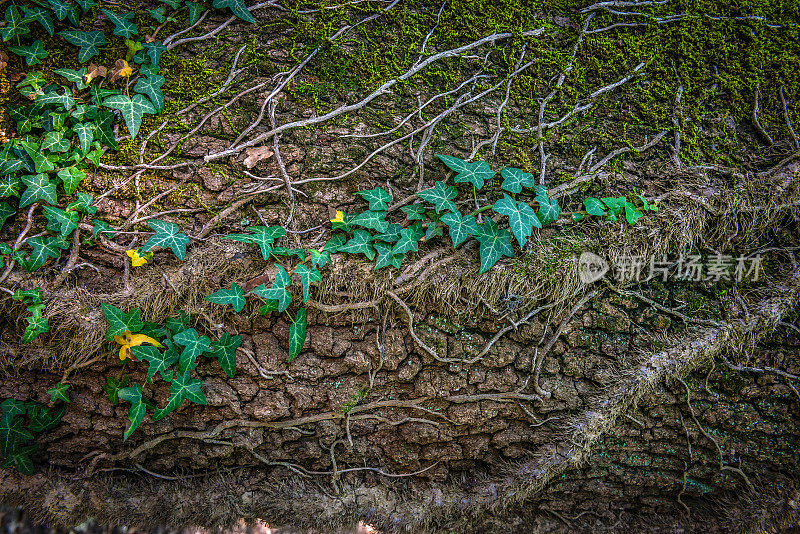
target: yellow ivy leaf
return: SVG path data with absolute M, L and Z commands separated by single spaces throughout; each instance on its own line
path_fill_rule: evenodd
M 139 255 L 138 249 L 126 250 L 127 255 L 131 260 L 132 266 L 137 267 L 141 266 L 147 263 L 147 259 Z
M 336 210 L 336 215 L 334 219 L 331 219 L 331 222 L 344 222 L 344 212 Z
M 119 356 L 121 361 L 133 357 L 130 348 L 133 347 L 138 346 L 144 343 L 148 343 L 157 347 L 164 347 L 158 341 L 144 334 L 131 334 L 130 332 L 126 332 L 120 336 L 114 336 L 114 339 L 120 346 Z

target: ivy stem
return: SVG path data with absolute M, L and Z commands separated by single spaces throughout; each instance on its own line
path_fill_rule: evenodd
M 474 216 L 480 213 L 492 208 L 494 206 L 492 205 L 487 205 L 485 206 L 477 209 L 470 214 L 472 216 Z

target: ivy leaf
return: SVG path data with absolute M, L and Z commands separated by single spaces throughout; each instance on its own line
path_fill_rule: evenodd
M 114 113 L 104 110 L 98 110 L 98 120 L 94 121 L 95 131 L 95 138 L 102 144 L 116 151 L 118 148 L 112 128 L 115 116 Z
M 292 300 L 291 294 L 286 289 L 291 283 L 291 279 L 285 269 L 279 265 L 279 271 L 271 288 L 267 288 L 262 284 L 252 290 L 252 293 L 267 299 L 277 301 L 278 305 L 278 311 L 281 312 L 285 311 Z
M 56 232 L 58 232 L 65 237 L 71 234 L 78 226 L 79 214 L 73 211 L 67 212 L 58 208 L 47 206 L 42 207 L 49 222 L 48 228 Z
M 209 356 L 217 359 L 220 366 L 231 379 L 235 376 L 236 368 L 236 351 L 242 342 L 242 338 L 237 335 L 233 336 L 225 331 L 218 342 L 212 342 L 212 348 Z
M 61 180 L 63 184 L 65 192 L 69 195 L 73 194 L 79 186 L 82 180 L 86 177 L 86 173 L 75 166 L 71 166 L 62 169 L 56 174 Z
M 480 190 L 484 185 L 485 181 L 489 181 L 496 175 L 496 171 L 493 171 L 485 161 L 468 162 L 453 156 L 441 155 L 437 154 L 437 157 L 448 167 L 452 170 L 458 172 L 454 179 L 455 183 L 471 183 L 476 189 Z
M 150 9 L 146 10 L 151 15 L 154 20 L 160 24 L 166 23 L 166 6 L 160 6 L 154 9 Z
M 133 356 L 142 361 L 148 362 L 149 366 L 146 378 L 151 379 L 157 372 L 161 372 L 163 377 L 165 374 L 168 378 L 167 369 L 179 360 L 179 356 L 176 350 L 167 350 L 162 353 L 157 347 L 150 345 L 139 345 L 130 347 Z
M 202 15 L 206 10 L 205 6 L 196 2 L 186 0 L 186 4 L 189 10 L 189 25 L 192 26 L 199 20 Z
M 504 198 L 496 201 L 492 209 L 497 213 L 508 216 L 511 230 L 522 248 L 525 245 L 529 236 L 532 234 L 532 227 L 541 228 L 542 226 L 533 209 L 525 202 L 518 202 L 511 198 L 508 194 L 504 194 Z
M 317 269 L 309 269 L 306 265 L 301 263 L 292 271 L 299 276 L 301 280 L 304 302 L 307 302 L 309 298 L 309 287 L 312 282 L 321 282 L 321 272 Z
M 339 250 L 340 252 L 357 253 L 363 253 L 370 261 L 374 259 L 375 255 L 375 250 L 370 244 L 372 237 L 366 230 L 358 229 L 354 231 L 354 236 L 343 246 Z
M 102 31 L 90 31 L 86 32 L 76 30 L 60 31 L 59 35 L 72 44 L 80 48 L 78 56 L 79 62 L 84 63 L 94 56 L 99 55 L 99 47 L 106 45 L 105 37 Z M 52 4 L 54 0 L 48 0 Z M 63 16 L 58 19 L 62 20 Z M 58 18 L 58 10 L 56 14 Z
M 93 7 L 97 5 L 97 4 L 98 3 L 93 0 L 76 0 L 77 4 L 81 7 L 81 10 L 85 13 L 92 9 Z
M 28 132 L 35 128 L 41 127 L 41 115 L 34 112 L 34 106 L 9 106 L 9 116 L 16 122 L 17 132 L 23 134 Z
M 272 250 L 272 245 L 277 238 L 285 235 L 285 230 L 281 227 L 273 227 L 255 226 L 250 228 L 253 230 L 253 234 L 230 234 L 223 237 L 225 239 L 229 239 L 258 245 L 264 260 L 268 260 Z
M 298 257 L 301 261 L 305 261 L 305 249 L 299 248 L 275 247 L 272 248 L 272 253 L 277 256 L 294 256 Z
M 49 331 L 49 323 L 48 319 L 40 314 L 36 314 L 25 318 L 29 325 L 27 325 L 22 338 L 23 343 L 28 343 L 30 342 L 41 334 Z M 37 306 L 44 306 L 42 303 Z
M 27 65 L 30 66 L 39 64 L 41 60 L 46 58 L 48 54 L 40 40 L 36 40 L 32 44 L 25 46 L 16 46 L 8 47 L 8 50 L 21 57 L 24 57 Z
M 23 427 L 23 422 L 21 418 L 16 417 L 14 412 L 9 412 L 14 415 L 6 416 L 5 403 L 4 404 L 4 413 L 2 419 L 0 419 L 0 454 L 6 457 L 10 456 L 12 451 L 16 450 L 19 444 L 22 444 L 33 439 L 33 435 Z
M 387 211 L 373 211 L 369 210 L 356 215 L 350 222 L 350 224 L 374 230 L 380 233 L 386 232 L 388 230 L 389 224 L 385 219 Z
M 78 135 L 81 150 L 84 152 L 88 151 L 91 146 L 91 143 L 94 139 L 94 129 L 90 125 L 82 123 L 78 123 L 72 127 L 73 131 Z
M 453 212 L 449 212 L 443 215 L 440 220 L 448 226 L 448 231 L 455 248 L 471 236 L 477 235 L 480 231 L 478 225 L 474 216 L 470 215 L 463 216 L 458 210 Z
M 356 194 L 360 195 L 363 199 L 367 200 L 369 204 L 369 210 L 374 212 L 387 211 L 389 203 L 392 201 L 392 195 L 382 188 L 378 187 L 370 190 L 366 190 L 358 191 Z
M 45 173 L 55 171 L 55 166 L 53 162 L 40 151 L 40 144 L 28 141 L 24 141 L 18 144 L 20 144 L 33 162 L 35 167 L 35 172 L 40 173 Z
M 630 225 L 635 225 L 638 220 L 643 216 L 643 213 L 637 209 L 634 205 L 629 202 L 624 205 L 625 211 L 626 219 Z
M 198 404 L 204 405 L 208 403 L 201 389 L 202 383 L 200 380 L 191 378 L 188 368 L 183 374 L 177 374 L 171 382 L 170 391 L 170 397 L 166 406 L 162 409 L 156 409 L 153 418 L 154 421 L 158 421 L 181 405 L 183 401 L 187 399 Z
M 167 51 L 167 47 L 160 41 L 156 41 L 151 43 L 144 43 L 144 47 L 147 51 L 148 56 L 150 59 L 153 66 L 158 67 L 159 65 L 161 56 L 163 52 Z M 162 99 L 163 102 L 163 96 Z
M 12 216 L 16 215 L 16 210 L 8 202 L 2 201 L 4 202 L 0 202 L 0 230 L 2 229 L 7 219 Z M 2 183 L 0 183 L 0 187 L 2 187 Z
M 346 236 L 343 234 L 336 234 L 329 239 L 323 247 L 323 251 L 327 252 L 332 254 L 340 251 L 340 250 L 345 244 L 347 240 Z
M 46 133 L 43 138 L 41 146 L 42 150 L 48 150 L 52 152 L 59 152 L 63 153 L 68 151 L 70 147 L 70 141 L 64 138 L 62 132 L 58 131 L 51 131 Z
M 512 193 L 516 194 L 521 192 L 523 187 L 530 188 L 535 187 L 535 176 L 516 168 L 506 167 L 501 170 L 501 175 L 504 179 L 501 185 L 501 188 Z
M 52 18 L 47 10 L 39 7 L 22 6 L 23 12 L 25 16 L 25 19 L 38 22 L 48 33 L 50 36 L 54 36 L 54 24 Z
M 256 21 L 246 6 L 243 0 L 214 0 L 213 7 L 220 9 L 221 8 L 228 8 L 238 17 L 246 22 L 255 23 Z
M 0 198 L 16 196 L 20 196 L 21 180 L 15 175 L 9 174 L 0 178 Z
M 291 278 L 288 273 L 283 267 L 279 265 L 275 280 L 273 287 L 285 288 L 291 286 Z
M 628 200 L 624 197 L 620 197 L 616 198 L 612 197 L 605 197 L 600 200 L 608 207 L 608 209 L 615 215 L 619 215 L 624 208 L 626 201 Z
M 29 409 L 28 413 L 31 419 L 28 429 L 32 432 L 42 432 L 50 429 L 56 426 L 63 416 L 66 411 L 66 407 L 64 405 L 60 406 L 57 410 L 53 411 L 35 402 L 35 405 L 33 409 Z
M 546 196 L 539 195 L 535 199 L 539 204 L 540 208 L 537 215 L 542 225 L 545 225 L 557 221 L 560 215 L 560 208 L 556 199 L 551 200 Z
M 221 289 L 205 298 L 210 302 L 220 304 L 231 304 L 233 307 L 235 312 L 238 313 L 242 311 L 246 303 L 243 290 L 239 285 L 234 282 L 233 281 L 231 289 Z
M 305 308 L 300 308 L 297 312 L 295 319 L 290 328 L 289 337 L 289 353 L 288 362 L 291 363 L 300 353 L 305 343 L 307 323 L 307 312 Z
M 67 392 L 70 386 L 69 384 L 62 384 L 60 382 L 46 392 L 51 396 L 51 402 L 54 402 L 58 400 L 68 403 L 70 402 Z
M 157 233 L 151 236 L 142 248 L 143 251 L 148 251 L 155 247 L 170 248 L 179 260 L 183 260 L 186 253 L 186 247 L 190 240 L 186 234 L 181 233 L 177 224 L 156 219 L 148 221 L 148 226 Z
M 111 341 L 115 335 L 121 335 L 127 332 L 135 333 L 139 331 L 144 327 L 144 323 L 140 320 L 140 308 L 135 308 L 127 313 L 117 308 L 110 304 L 102 303 L 102 309 L 109 326 L 105 339 Z
M 115 26 L 113 34 L 128 39 L 138 33 L 136 25 L 128 20 L 134 17 L 134 13 L 130 12 L 121 15 L 107 9 L 101 9 Z
M 500 230 L 497 225 L 492 219 L 488 218 L 480 227 L 480 233 L 475 237 L 480 243 L 479 249 L 481 262 L 479 275 L 491 269 L 502 256 L 513 257 L 514 253 L 511 243 L 511 235 L 506 229 Z
M 45 264 L 48 258 L 59 258 L 61 254 L 61 250 L 57 243 L 53 238 L 39 237 L 31 237 L 26 240 L 27 244 L 32 247 L 32 251 L 26 269 L 32 272 Z
M 48 0 L 55 14 L 59 21 L 64 20 L 64 18 L 68 18 L 70 22 L 73 26 L 79 26 L 79 21 L 76 7 L 67 1 L 63 0 Z
M 406 213 L 406 219 L 409 221 L 421 220 L 425 220 L 425 213 L 426 209 L 422 203 L 416 203 L 416 204 L 400 207 L 401 210 Z
M 375 239 L 389 243 L 393 243 L 397 242 L 400 238 L 402 229 L 401 225 L 397 223 L 390 223 L 386 231 L 381 234 L 382 235 L 375 236 Z
M 125 442 L 134 430 L 139 426 L 142 421 L 146 411 L 146 407 L 142 400 L 142 388 L 139 384 L 120 389 L 117 393 L 117 399 L 131 403 L 128 417 L 130 424 L 126 430 L 123 437 Z
M 110 225 L 106 222 L 98 219 L 93 219 L 93 225 L 92 236 L 96 239 L 99 234 L 103 234 L 112 237 L 116 234 L 116 230 Z
M 51 182 L 46 174 L 41 173 L 34 175 L 25 175 L 21 176 L 22 183 L 27 186 L 26 191 L 21 195 L 19 206 L 21 208 L 25 207 L 37 201 L 41 200 L 53 205 L 57 204 L 56 189 L 55 184 Z
M 330 252 L 317 250 L 318 249 L 309 249 L 307 252 L 313 266 L 317 268 L 321 268 L 325 265 L 330 262 Z M 0 205 L 0 217 L 2 217 L 2 205 Z M 0 224 L 0 228 L 3 226 Z
M 146 114 L 157 114 L 158 112 L 149 99 L 140 94 L 136 94 L 132 99 L 125 95 L 115 95 L 105 99 L 103 105 L 112 109 L 117 109 L 121 111 L 127 128 L 134 139 L 138 133 L 142 118 Z
M 161 2 L 166 4 L 173 8 L 174 9 L 179 9 L 181 5 L 181 0 L 160 0 Z
M 418 192 L 417 196 L 435 205 L 436 213 L 443 211 L 457 211 L 457 208 L 451 200 L 456 197 L 457 193 L 456 189 L 452 186 L 448 186 L 440 181 L 435 181 L 435 187 Z
M 587 197 L 583 202 L 586 209 L 587 215 L 600 216 L 605 216 L 605 207 L 602 202 L 598 199 L 593 197 Z
M 179 365 L 180 372 L 183 372 L 196 367 L 196 357 L 206 352 L 211 350 L 211 342 L 209 338 L 203 335 L 199 336 L 197 332 L 194 328 L 189 328 L 173 336 L 173 342 L 184 347 L 180 354 Z
M 397 268 L 401 266 L 404 255 L 402 254 L 396 255 L 391 253 L 393 247 L 378 243 L 377 242 L 374 246 L 377 252 L 377 261 L 374 270 L 378 270 L 385 267 L 390 266 Z
M 0 30 L 4 42 L 16 37 L 26 36 L 31 32 L 27 22 L 16 6 L 11 5 L 5 9 L 4 17 L 6 22 L 5 27 Z
M 443 235 L 443 228 L 437 219 L 436 221 L 430 221 L 426 223 L 425 241 L 428 241 L 434 237 Z
M 418 242 L 423 236 L 421 232 L 417 226 L 412 226 L 401 230 L 401 236 L 399 240 L 392 249 L 391 254 L 396 255 L 404 254 L 411 251 L 418 251 Z

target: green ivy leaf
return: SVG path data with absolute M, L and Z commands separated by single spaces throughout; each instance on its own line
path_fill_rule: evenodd
M 41 173 L 34 175 L 25 175 L 21 176 L 21 181 L 27 188 L 20 198 L 19 208 L 22 208 L 41 200 L 53 205 L 57 204 L 56 189 L 55 184 L 51 182 L 46 174 Z
M 287 309 L 292 300 L 291 294 L 287 290 L 285 285 L 281 285 L 277 279 L 271 288 L 266 288 L 265 284 L 262 284 L 252 290 L 251 292 L 266 299 L 277 301 L 278 305 L 277 310 L 281 313 Z M 287 271 L 283 270 L 284 274 Z M 281 266 L 279 269 L 283 269 Z
M 142 400 L 142 390 L 141 385 L 136 385 L 126 387 L 119 390 L 117 394 L 118 399 L 124 401 L 129 402 L 131 405 L 128 418 L 130 423 L 124 434 L 124 441 L 127 440 L 134 430 L 139 426 L 142 421 L 146 411 L 146 407 Z
M 301 263 L 292 271 L 299 276 L 301 280 L 304 302 L 307 302 L 309 298 L 309 289 L 311 282 L 321 282 L 321 272 L 317 269 L 309 269 L 306 265 Z
M 43 293 L 41 288 L 35 288 L 30 290 L 23 290 L 19 289 L 15 290 L 12 296 L 12 300 L 31 303 L 42 303 Z
M 41 121 L 41 115 L 34 110 L 34 106 L 9 106 L 9 116 L 15 121 L 18 133 L 23 134 L 29 132 L 34 128 L 40 128 L 42 124 Z
M 51 132 L 46 132 L 42 140 L 41 146 L 42 150 L 48 150 L 52 152 L 58 152 L 63 153 L 68 151 L 71 145 L 70 141 L 68 139 L 64 139 L 62 132 L 58 131 L 49 131 Z
M 106 45 L 105 37 L 102 31 L 90 31 L 86 32 L 76 30 L 60 31 L 59 35 L 72 44 L 79 47 L 79 52 L 78 56 L 79 62 L 84 63 L 94 56 L 99 55 L 99 47 Z M 54 0 L 48 0 L 52 4 Z M 61 21 L 63 17 L 59 18 Z M 58 18 L 58 12 L 56 14 Z M 77 26 L 76 22 L 74 25 Z
M 52 160 L 41 152 L 40 145 L 37 143 L 29 141 L 24 141 L 19 143 L 34 163 L 36 173 L 48 173 L 55 170 L 55 166 Z
M 519 243 L 520 247 L 524 246 L 532 232 L 532 227 L 541 228 L 542 226 L 533 209 L 526 202 L 518 202 L 511 198 L 508 194 L 504 194 L 504 198 L 495 202 L 493 209 L 496 213 L 508 216 L 511 230 Z
M 305 308 L 300 308 L 297 312 L 294 322 L 290 327 L 289 340 L 289 353 L 288 362 L 291 363 L 300 353 L 305 343 L 307 323 L 307 312 Z
M 393 247 L 378 243 L 375 243 L 374 246 L 377 252 L 377 258 L 374 270 L 378 270 L 385 267 L 390 266 L 397 268 L 401 266 L 404 256 L 403 254 L 396 255 L 392 253 Z
M 153 420 L 158 421 L 171 412 L 178 408 L 185 399 L 203 405 L 207 404 L 207 400 L 201 389 L 202 383 L 200 380 L 191 378 L 188 368 L 183 374 L 177 374 L 171 382 L 170 391 L 170 397 L 165 408 L 155 410 Z
M 0 33 L 4 42 L 16 37 L 20 37 L 28 35 L 30 33 L 30 29 L 28 23 L 23 15 L 16 6 L 11 5 L 5 9 L 4 17 L 6 24 L 4 28 L 0 29 Z
M 187 0 L 186 4 L 189 10 L 189 26 L 193 26 L 199 20 L 202 15 L 206 10 L 205 6 L 196 2 L 191 1 Z
M 146 10 L 151 16 L 154 20 L 160 24 L 166 23 L 166 6 L 160 6 L 154 9 L 150 9 Z
M 179 365 L 180 373 L 196 367 L 196 358 L 205 352 L 211 351 L 211 342 L 209 338 L 203 335 L 199 336 L 197 332 L 194 328 L 189 328 L 173 336 L 173 342 L 184 347 L 180 354 Z
M 75 166 L 71 166 L 62 169 L 58 171 L 57 176 L 61 179 L 65 192 L 69 195 L 73 194 L 79 186 L 82 180 L 86 177 L 86 173 Z
M 64 20 L 64 18 L 68 18 L 71 24 L 76 27 L 79 26 L 79 20 L 76 7 L 67 1 L 63 0 L 48 0 L 56 16 L 59 21 Z
M 79 214 L 73 211 L 68 212 L 51 206 L 44 206 L 43 208 L 45 215 L 49 222 L 47 227 L 52 231 L 57 232 L 66 237 L 72 233 L 78 226 Z
M 16 215 L 16 210 L 8 202 L 2 201 L 4 202 L 0 202 L 0 229 L 1 231 L 7 219 L 12 216 Z M 2 183 L 0 180 L 0 188 L 2 188 Z
M 234 282 L 233 281 L 231 289 L 222 289 L 206 297 L 206 300 L 213 303 L 220 304 L 231 304 L 233 307 L 235 312 L 238 313 L 242 311 L 246 303 L 243 290 L 239 285 Z
M 441 155 L 437 154 L 437 157 L 447 166 L 452 170 L 458 172 L 454 179 L 455 183 L 471 183 L 476 189 L 480 190 L 484 185 L 485 181 L 489 181 L 496 175 L 496 171 L 493 171 L 485 161 L 468 162 L 453 156 Z
M 285 288 L 291 286 L 291 278 L 287 271 L 283 267 L 279 265 L 275 280 L 273 287 Z
M 516 168 L 506 167 L 501 170 L 501 175 L 504 179 L 501 185 L 501 188 L 512 193 L 516 194 L 521 192 L 523 187 L 530 188 L 535 187 L 535 176 Z
M 544 225 L 557 221 L 560 215 L 560 208 L 556 199 L 550 199 L 546 196 L 539 195 L 535 199 L 539 204 L 539 210 L 537 216 L 543 226 Z
M 108 108 L 121 110 L 127 128 L 134 139 L 138 133 L 142 118 L 146 114 L 157 114 L 158 112 L 150 100 L 140 94 L 136 94 L 133 98 L 123 95 L 115 95 L 105 99 L 102 104 Z
M 587 197 L 583 202 L 586 209 L 587 215 L 600 216 L 605 216 L 605 207 L 602 202 L 598 199 L 593 197 Z
M 28 323 L 22 337 L 23 343 L 28 343 L 32 341 L 41 334 L 49 331 L 49 323 L 48 319 L 40 314 L 36 314 L 25 318 Z M 42 303 L 37 306 L 44 306 Z
M 436 221 L 430 221 L 426 223 L 425 241 L 427 241 L 437 236 L 443 236 L 443 227 L 437 219 Z
M 254 232 L 251 234 L 230 234 L 223 237 L 225 239 L 235 240 L 247 243 L 255 244 L 259 247 L 264 260 L 268 260 L 272 250 L 272 246 L 276 239 L 284 236 L 286 232 L 282 227 L 276 226 L 267 227 L 263 226 L 254 226 L 249 229 Z
M 168 48 L 160 41 L 156 41 L 151 43 L 144 43 L 144 46 L 151 61 L 152 65 L 156 67 L 156 71 L 159 65 L 161 56 Z M 155 104 L 156 102 L 154 99 L 153 101 Z M 162 106 L 163 109 L 163 102 Z
M 626 197 L 605 197 L 600 200 L 608 207 L 608 208 L 614 215 L 618 215 L 622 212 L 627 201 Z
M 25 46 L 14 46 L 8 47 L 8 50 L 19 56 L 24 58 L 28 66 L 39 64 L 41 60 L 46 58 L 48 54 L 40 40 L 36 40 L 32 44 Z
M 81 10 L 85 13 L 87 12 L 97 5 L 97 4 L 98 3 L 93 0 L 76 0 L 76 1 L 81 8 Z
M 74 125 L 72 129 L 78 136 L 81 150 L 84 152 L 88 151 L 94 138 L 94 128 L 87 124 L 79 123 Z
M 400 255 L 412 251 L 418 251 L 418 242 L 424 236 L 418 226 L 410 226 L 412 227 L 405 228 L 401 230 L 401 236 L 398 242 L 396 243 L 391 252 L 392 255 Z
M 52 37 L 54 34 L 54 24 L 52 18 L 47 10 L 39 7 L 22 6 L 25 19 L 38 22 L 48 33 Z
M 370 190 L 363 190 L 356 193 L 369 203 L 369 210 L 375 212 L 384 212 L 388 210 L 388 207 L 392 200 L 392 195 L 382 188 L 378 187 Z
M 634 205 L 629 202 L 624 205 L 626 218 L 629 224 L 635 225 L 639 219 L 643 216 L 643 213 L 637 209 Z
M 147 95 L 153 103 L 157 113 L 161 113 L 164 109 L 164 93 L 161 92 L 161 86 L 164 85 L 165 79 L 164 77 L 157 74 L 148 74 L 146 78 L 140 78 L 133 87 L 134 91 Z
M 100 233 L 112 237 L 116 234 L 116 230 L 110 225 L 106 222 L 98 219 L 93 219 L 93 226 L 92 235 L 95 240 Z
M 393 243 L 397 242 L 400 238 L 402 229 L 401 225 L 397 223 L 390 223 L 386 231 L 381 234 L 382 235 L 375 236 L 375 239 L 389 243 Z
M 235 376 L 236 368 L 236 351 L 242 342 L 242 338 L 237 335 L 233 336 L 225 331 L 218 342 L 212 342 L 211 354 L 207 355 L 217 359 L 220 366 L 231 379 Z
M 19 177 L 15 175 L 10 174 L 0 178 L 0 198 L 8 197 L 19 196 L 22 183 Z
M 115 335 L 119 336 L 127 332 L 135 333 L 139 331 L 144 327 L 144 323 L 140 320 L 140 308 L 135 308 L 127 313 L 117 308 L 110 304 L 102 303 L 102 309 L 109 326 L 106 336 L 106 340 L 112 340 Z
M 175 364 L 179 359 L 179 355 L 177 351 L 174 347 L 163 352 L 163 353 L 155 346 L 145 344 L 137 346 L 131 347 L 131 351 L 134 357 L 142 361 L 148 362 L 149 366 L 146 378 L 150 379 L 160 372 L 164 378 L 171 378 L 171 372 L 168 372 L 169 367 Z
M 470 215 L 463 216 L 458 210 L 453 212 L 449 212 L 443 215 L 440 220 L 448 226 L 448 231 L 454 247 L 456 247 L 471 236 L 477 235 L 480 231 L 478 225 L 474 216 Z
M 308 249 L 307 254 L 313 266 L 317 268 L 321 268 L 330 262 L 330 252 L 317 250 L 318 249 Z M 0 217 L 2 217 L 2 207 L 0 204 Z M 0 228 L 2 228 L 2 224 L 0 224 Z
M 387 212 L 383 211 L 373 211 L 369 210 L 356 215 L 350 222 L 351 225 L 364 227 L 365 228 L 372 229 L 380 233 L 386 232 L 388 230 L 389 224 L 385 219 Z
M 66 407 L 62 404 L 57 410 L 51 410 L 37 403 L 30 403 L 34 405 L 28 411 L 31 421 L 27 428 L 32 432 L 43 432 L 56 426 L 63 416 L 66 411 Z
M 426 209 L 422 203 L 416 203 L 416 204 L 400 207 L 401 210 L 406 213 L 406 219 L 409 221 L 421 220 L 425 220 L 426 216 L 425 215 Z
M 106 383 L 104 386 L 104 390 L 107 394 L 112 405 L 116 405 L 119 401 L 118 394 L 120 390 L 126 387 L 129 381 L 129 377 L 126 375 L 120 380 L 112 376 L 108 376 L 106 379 Z
M 514 253 L 511 243 L 511 235 L 506 229 L 500 230 L 497 225 L 492 219 L 488 218 L 480 227 L 480 233 L 475 237 L 480 243 L 479 249 L 481 262 L 479 274 L 482 274 L 494 266 L 498 260 L 504 256 L 513 257 Z
M 134 17 L 134 12 L 127 12 L 121 15 L 107 9 L 101 9 L 115 26 L 113 33 L 126 39 L 130 38 L 138 33 L 136 25 L 128 20 Z
M 61 254 L 61 250 L 57 243 L 52 238 L 42 237 L 31 237 L 26 240 L 27 244 L 33 248 L 29 260 L 25 266 L 27 270 L 32 272 L 45 264 L 48 258 L 59 258 Z
M 181 0 L 160 0 L 161 2 L 166 4 L 173 8 L 174 9 L 179 9 L 181 5 Z
M 366 230 L 356 229 L 353 236 L 344 246 L 339 248 L 339 252 L 346 252 L 355 254 L 360 253 L 364 254 L 370 261 L 374 259 L 375 255 L 375 250 L 370 244 L 372 237 Z
M 457 207 L 451 200 L 456 197 L 457 193 L 456 189 L 452 186 L 448 186 L 440 181 L 435 181 L 435 187 L 418 192 L 417 196 L 429 202 L 434 205 L 437 213 L 444 211 L 457 211 Z
M 279 256 L 283 256 L 287 257 L 291 256 L 295 256 L 301 260 L 301 261 L 305 261 L 305 249 L 299 248 L 273 247 L 272 254 Z
M 220 9 L 223 8 L 228 8 L 238 17 L 248 23 L 255 23 L 256 21 L 248 9 L 243 0 L 214 0 L 213 7 Z
M 148 226 L 157 233 L 151 236 L 142 248 L 143 251 L 148 251 L 155 247 L 170 248 L 179 260 L 183 260 L 186 253 L 186 247 L 190 240 L 186 234 L 181 233 L 177 224 L 156 219 L 148 221 Z
M 340 251 L 347 241 L 346 235 L 342 234 L 336 234 L 329 239 L 323 247 L 323 251 L 332 254 Z M 2 193 L 1 189 L 0 193 Z
M 102 144 L 114 150 L 119 149 L 112 129 L 115 117 L 113 113 L 105 110 L 98 110 L 98 119 L 94 122 L 95 130 L 95 138 Z
M 70 402 L 67 392 L 70 386 L 69 384 L 64 384 L 60 382 L 46 392 L 51 396 L 51 402 L 55 402 L 58 400 L 68 403 Z

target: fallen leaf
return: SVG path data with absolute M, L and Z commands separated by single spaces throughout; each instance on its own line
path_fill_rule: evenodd
M 243 162 L 247 169 L 251 169 L 260 161 L 273 156 L 273 150 L 267 146 L 260 146 L 262 147 L 249 148 L 245 151 L 247 155 Z
M 127 358 L 133 358 L 130 348 L 146 343 L 159 347 L 163 347 L 163 345 L 156 340 L 143 334 L 131 334 L 131 332 L 126 332 L 119 336 L 114 336 L 114 341 L 121 345 L 119 353 L 120 360 L 124 360 Z
M 4 70 L 8 63 L 8 56 L 4 51 L 0 50 L 0 72 Z
M 147 263 L 148 255 L 142 256 L 139 253 L 138 249 L 126 250 L 127 255 L 131 260 L 132 266 L 137 267 L 141 266 Z M 152 252 L 149 256 L 152 257 Z
M 99 66 L 95 63 L 91 63 L 87 68 L 87 73 L 84 77 L 84 82 L 88 85 L 93 79 L 107 76 L 107 68 L 103 66 Z
M 344 222 L 344 213 L 341 211 L 336 210 L 336 215 L 334 219 L 331 219 L 331 222 Z
M 127 78 L 131 76 L 133 72 L 132 68 L 125 59 L 120 59 L 115 62 L 115 65 L 112 71 L 111 81 L 114 81 L 119 78 Z

